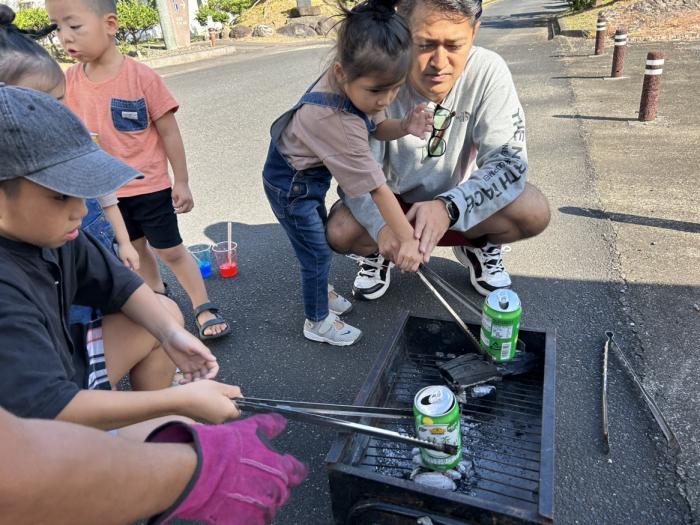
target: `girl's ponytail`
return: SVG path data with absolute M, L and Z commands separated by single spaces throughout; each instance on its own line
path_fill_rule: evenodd
M 63 74 L 59 66 L 42 46 L 35 41 L 51 33 L 56 26 L 52 25 L 40 30 L 23 30 L 14 25 L 15 13 L 9 6 L 0 3 L 0 82 L 13 85 L 19 83 L 24 78 L 35 75 L 43 77 L 49 87 L 53 87 L 63 80 Z
M 404 19 L 395 11 L 399 0 L 365 0 L 350 9 L 339 3 L 342 12 L 337 35 L 335 61 L 341 65 L 349 82 L 361 76 L 374 75 L 393 76 L 397 82 L 405 78 L 410 67 L 411 49 L 410 31 Z
M 359 4 L 350 11 L 356 13 L 365 11 L 374 13 L 379 17 L 387 20 L 396 14 L 396 7 L 400 0 L 368 0 L 360 4 Z
M 43 38 L 55 30 L 57 26 L 53 24 L 39 30 L 26 30 L 18 28 L 13 22 L 16 16 L 15 12 L 8 6 L 4 4 L 0 4 L 0 31 L 13 32 L 29 36 L 30 38 L 37 39 Z

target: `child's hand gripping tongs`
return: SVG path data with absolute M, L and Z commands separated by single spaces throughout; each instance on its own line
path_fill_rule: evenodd
M 467 342 L 476 353 L 483 353 L 479 343 L 464 321 L 436 288 L 434 284 L 440 287 L 462 306 L 467 309 L 478 318 L 481 318 L 482 314 L 481 308 L 473 302 L 425 264 L 422 264 L 416 273 L 422 282 L 428 289 L 431 293 L 449 313 L 466 336 Z M 382 266 L 364 257 L 353 254 L 348 254 L 347 257 L 357 261 L 364 265 L 371 266 L 380 269 Z M 434 281 L 431 282 L 428 277 Z

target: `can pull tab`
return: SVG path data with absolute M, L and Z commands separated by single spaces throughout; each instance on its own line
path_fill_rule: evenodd
M 500 294 L 498 297 L 498 303 L 500 308 L 504 310 L 508 309 L 509 303 L 508 296 L 505 294 Z
M 441 401 L 443 397 L 443 393 L 442 390 L 438 390 L 430 395 L 429 398 L 429 404 L 435 404 Z

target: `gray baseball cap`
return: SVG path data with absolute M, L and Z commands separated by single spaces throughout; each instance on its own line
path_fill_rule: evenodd
M 62 194 L 82 198 L 96 198 L 113 192 L 132 179 L 142 177 L 141 173 L 106 153 L 95 144 L 86 128 L 74 114 L 51 96 L 31 89 L 10 86 L 0 83 L 0 165 L 0 182 L 21 177 Z

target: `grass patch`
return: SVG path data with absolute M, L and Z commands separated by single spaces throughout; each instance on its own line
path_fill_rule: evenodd
M 588 31 L 589 35 L 594 35 L 596 31 L 596 23 L 599 12 L 610 7 L 612 4 L 621 5 L 627 5 L 637 0 L 604 0 L 599 6 L 576 12 L 571 11 L 563 13 L 559 18 L 564 21 L 567 29 L 574 30 L 581 30 Z
M 253 27 L 260 24 L 270 25 L 277 28 L 284 26 L 289 16 L 291 10 L 296 7 L 296 0 L 263 0 L 252 8 L 245 11 L 237 21 L 237 24 Z M 312 0 L 311 4 L 314 6 L 320 6 L 322 16 L 332 16 L 338 14 L 338 9 L 336 5 L 322 0 Z
M 292 9 L 296 7 L 296 0 L 263 0 L 250 9 L 246 10 L 235 23 L 238 24 L 253 27 L 260 24 L 265 24 L 278 28 L 286 24 L 287 20 Z M 336 4 L 331 0 L 311 0 L 312 6 L 321 6 L 321 15 L 328 17 L 336 15 L 340 12 Z M 485 6 L 499 0 L 484 0 L 481 6 Z M 347 2 L 351 7 L 354 2 Z

